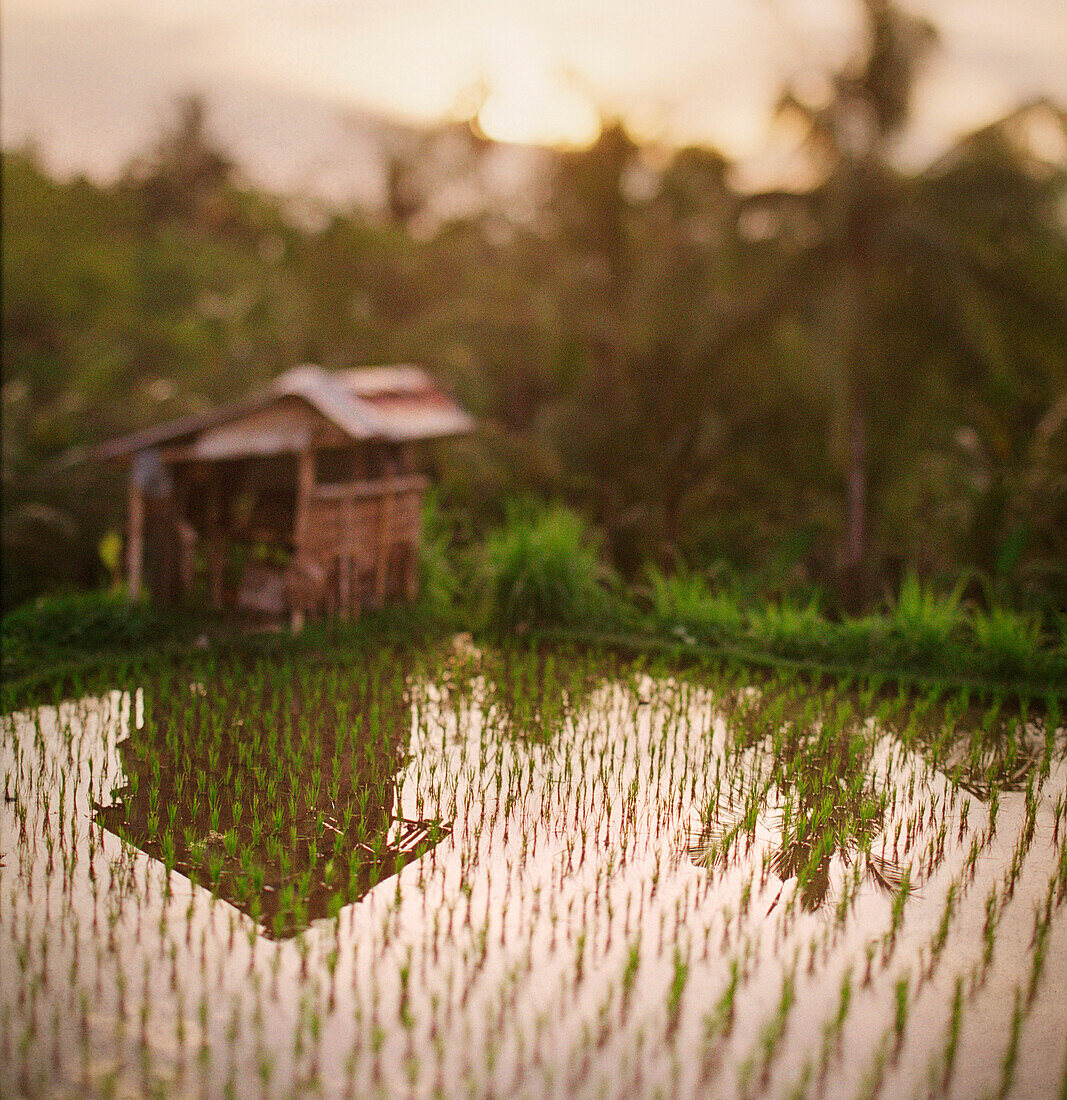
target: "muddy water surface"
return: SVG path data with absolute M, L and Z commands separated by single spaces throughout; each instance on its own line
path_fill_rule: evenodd
M 0 1094 L 332 1095 L 1061 1096 L 1067 1067 L 1067 772 L 1063 732 L 1043 717 L 980 719 L 957 707 L 932 731 L 909 710 L 781 683 L 748 690 L 725 678 L 679 679 L 625 670 L 566 679 L 550 690 L 486 659 L 485 666 L 407 674 L 365 670 L 279 686 L 261 669 L 224 687 L 209 681 L 123 691 L 5 718 L 0 759 Z

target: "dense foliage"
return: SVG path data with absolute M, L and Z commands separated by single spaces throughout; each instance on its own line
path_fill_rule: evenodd
M 1067 690 L 1067 615 L 1014 609 L 998 602 L 991 590 L 980 600 L 963 596 L 963 585 L 942 594 L 909 573 L 886 610 L 841 618 L 818 596 L 767 598 L 745 574 L 662 573 L 652 567 L 643 581 L 624 586 L 604 560 L 594 532 L 569 508 L 513 505 L 505 522 L 474 547 L 450 548 L 440 514 L 430 511 L 422 553 L 423 589 L 414 604 L 395 604 L 351 622 L 317 620 L 301 633 L 263 631 L 255 620 L 209 613 L 194 607 L 161 612 L 129 600 L 121 590 L 61 594 L 25 603 L 0 619 L 0 671 L 17 699 L 57 668 L 82 669 L 189 654 L 190 648 L 237 654 L 302 653 L 305 657 L 380 647 L 397 640 L 430 642 L 456 634 L 460 654 L 477 653 L 470 634 L 487 643 L 514 636 L 621 646 L 625 650 L 675 651 L 758 667 L 803 667 L 835 674 L 870 675 L 901 683 L 966 684 L 1003 691 Z
M 389 180 L 405 192 L 384 211 L 317 212 L 250 189 L 212 139 L 201 107 L 189 101 L 154 149 L 114 185 L 52 179 L 28 150 L 3 156 L 3 596 L 5 609 L 54 586 L 104 580 L 98 540 L 121 522 L 122 496 L 113 472 L 95 467 L 48 468 L 56 454 L 241 394 L 301 360 L 332 366 L 418 360 L 434 371 L 481 420 L 479 435 L 436 456 L 440 510 L 453 541 L 470 545 L 504 519 L 508 498 L 529 494 L 569 504 L 598 530 L 613 566 L 632 582 L 653 568 L 705 578 L 727 571 L 764 596 L 820 597 L 855 611 L 886 606 L 909 572 L 948 590 L 973 577 L 968 593 L 1044 613 L 1067 605 L 1067 257 L 1064 162 L 1048 155 L 1067 134 L 1063 111 L 1037 103 L 967 138 L 924 171 L 906 175 L 892 165 L 890 146 L 906 120 L 912 68 L 930 41 L 928 31 L 881 4 L 869 3 L 870 49 L 836 77 L 833 100 L 817 108 L 786 94 L 781 109 L 806 136 L 796 152 L 807 185 L 794 191 L 740 192 L 730 163 L 707 149 L 681 149 L 664 162 L 610 123 L 590 150 L 551 155 L 530 215 L 495 211 L 429 224 L 416 191 L 438 185 L 447 157 L 394 166 Z M 483 154 L 479 140 L 468 135 L 467 167 Z
M 504 526 L 490 535 L 484 548 L 483 573 L 490 618 L 496 625 L 507 628 L 547 625 L 579 625 L 603 620 L 607 607 L 606 595 L 600 585 L 602 569 L 579 517 L 567 510 L 558 507 L 532 516 L 512 515 Z

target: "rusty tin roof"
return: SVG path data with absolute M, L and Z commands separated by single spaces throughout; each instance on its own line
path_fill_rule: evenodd
M 104 460 L 122 458 L 160 445 L 194 441 L 200 434 L 246 417 L 282 402 L 296 400 L 310 407 L 353 440 L 380 440 L 384 442 L 403 442 L 434 439 L 466 434 L 473 430 L 476 422 L 420 367 L 412 365 L 379 366 L 330 371 L 312 364 L 302 364 L 288 370 L 263 389 L 216 409 L 183 417 L 109 440 L 83 455 L 88 459 Z M 257 453 L 253 440 L 248 453 Z

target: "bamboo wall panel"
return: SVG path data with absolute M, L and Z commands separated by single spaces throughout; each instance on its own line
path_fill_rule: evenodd
M 421 477 L 405 477 L 337 486 L 317 487 L 309 501 L 300 555 L 320 565 L 327 575 L 327 610 L 351 615 L 369 604 L 378 604 L 385 598 L 412 595 L 410 562 L 414 560 L 421 537 L 422 514 L 426 483 Z

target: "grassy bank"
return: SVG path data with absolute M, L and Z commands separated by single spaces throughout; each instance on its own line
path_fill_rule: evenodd
M 513 519 L 491 537 L 486 552 L 456 566 L 467 571 L 475 601 L 448 607 L 449 616 L 474 622 L 480 630 L 499 636 L 528 632 L 578 640 L 612 642 L 631 648 L 673 649 L 773 667 L 806 667 L 816 670 L 902 678 L 921 683 L 943 681 L 1067 690 L 1067 614 L 1007 607 L 987 593 L 984 599 L 964 598 L 962 585 L 942 591 L 910 575 L 882 608 L 857 616 L 833 615 L 818 591 L 766 594 L 752 580 L 718 579 L 682 569 L 669 575 L 650 568 L 643 583 L 624 585 L 602 565 L 596 542 L 571 513 L 550 509 Z
M 856 617 L 833 616 L 814 593 L 765 596 L 752 586 L 719 582 L 697 572 L 648 573 L 643 584 L 625 586 L 604 567 L 595 541 L 572 513 L 556 508 L 518 514 L 478 546 L 454 549 L 443 538 L 426 540 L 422 596 L 415 603 L 365 615 L 355 622 L 317 622 L 297 635 L 198 610 L 163 612 L 118 593 L 74 593 L 37 600 L 4 617 L 1 627 L 4 695 L 11 700 L 59 678 L 80 677 L 123 662 L 168 659 L 201 649 L 240 654 L 319 654 L 371 645 L 423 643 L 461 631 L 496 640 L 519 638 L 563 639 L 727 660 L 736 663 L 878 677 L 924 684 L 940 682 L 1037 691 L 1067 691 L 1067 615 L 1013 609 L 989 600 L 964 599 L 960 589 L 939 591 L 910 576 L 884 608 Z

